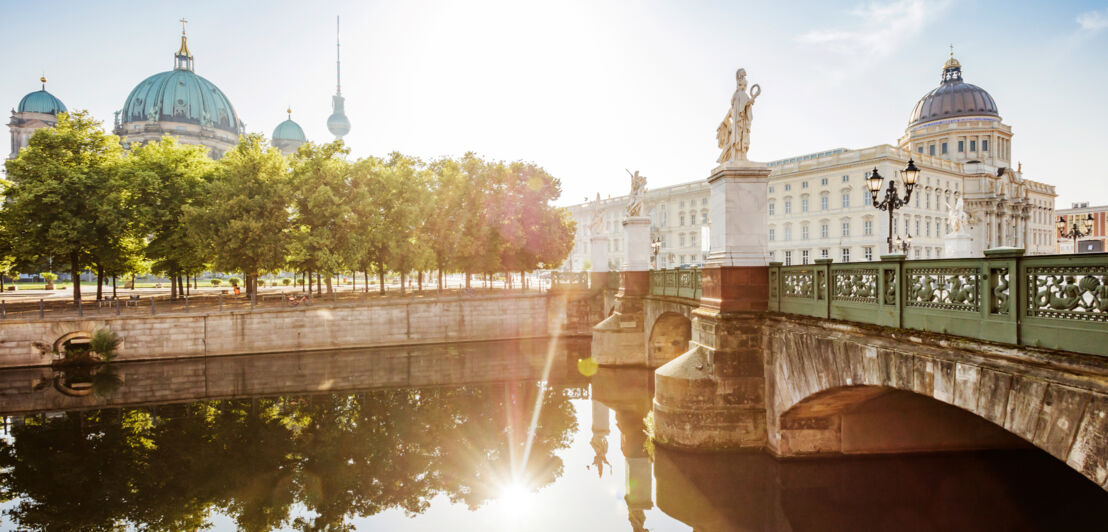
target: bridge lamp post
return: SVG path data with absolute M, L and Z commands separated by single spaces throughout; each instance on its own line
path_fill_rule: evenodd
M 898 190 L 894 182 L 890 180 L 882 201 L 878 202 L 878 194 L 882 186 L 883 178 L 875 166 L 867 182 L 867 186 L 870 192 L 874 207 L 888 212 L 889 216 L 889 235 L 887 239 L 889 253 L 893 253 L 894 241 L 892 233 L 894 212 L 908 204 L 917 181 L 920 171 L 915 165 L 911 157 L 905 169 L 900 172 L 905 186 L 905 196 L 900 198 Z
M 651 259 L 655 269 L 658 269 L 657 259 L 661 246 L 661 239 L 658 237 L 654 237 L 651 242 L 651 251 L 652 255 Z
M 893 247 L 900 250 L 905 255 L 907 255 L 909 248 L 910 250 L 912 238 L 909 232 L 907 236 L 904 240 L 898 235 L 894 242 Z
M 1061 238 L 1073 238 L 1073 246 L 1074 253 L 1078 253 L 1077 243 L 1078 239 L 1087 236 L 1092 233 L 1092 227 L 1094 219 L 1090 212 L 1084 219 L 1080 219 L 1075 216 L 1073 217 L 1072 224 L 1067 232 L 1067 223 L 1064 217 L 1059 217 L 1057 224 L 1058 231 Z

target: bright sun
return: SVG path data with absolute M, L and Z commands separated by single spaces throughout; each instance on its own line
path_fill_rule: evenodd
M 534 494 L 524 485 L 517 483 L 513 483 L 505 486 L 500 492 L 498 499 L 503 512 L 509 516 L 519 516 L 527 513 L 531 510 L 534 503 Z

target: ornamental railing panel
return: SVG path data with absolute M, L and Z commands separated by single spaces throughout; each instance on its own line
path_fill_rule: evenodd
M 564 272 L 556 271 L 551 273 L 551 289 L 587 289 L 589 285 L 589 277 L 588 272 Z
M 920 260 L 906 261 L 902 255 L 887 256 L 876 262 L 834 264 L 824 259 L 818 264 L 786 266 L 771 262 L 769 277 L 770 311 L 828 318 L 968 337 L 983 340 L 1108 356 L 1108 254 L 1025 256 L 1018 249 L 988 250 L 984 258 Z
M 699 269 L 666 269 L 664 270 L 652 270 L 649 274 L 650 295 L 656 296 L 681 298 L 695 301 L 699 301 L 701 294 L 701 273 Z

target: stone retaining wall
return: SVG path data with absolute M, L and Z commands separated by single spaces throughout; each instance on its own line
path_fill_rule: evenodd
M 122 338 L 118 360 L 144 360 L 186 357 L 463 341 L 495 340 L 546 336 L 560 333 L 565 317 L 565 297 L 548 294 L 522 294 L 458 299 L 405 300 L 373 303 L 369 305 L 297 308 L 202 314 L 170 314 L 138 317 L 68 318 L 49 320 L 12 320 L 0 322 L 0 367 L 49 365 L 54 357 L 49 351 L 58 338 L 74 332 L 93 332 L 104 327 L 114 331 Z

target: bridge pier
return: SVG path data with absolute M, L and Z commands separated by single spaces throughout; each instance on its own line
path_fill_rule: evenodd
M 623 223 L 626 243 L 624 268 L 620 273 L 620 288 L 617 294 L 613 313 L 594 327 L 593 334 L 592 354 L 598 364 L 608 366 L 647 366 L 648 362 L 644 340 L 645 318 L 643 297 L 649 293 L 649 262 L 650 244 L 649 233 L 650 221 L 648 217 L 637 216 L 626 219 Z
M 766 445 L 766 388 L 762 343 L 764 314 L 769 309 L 766 222 L 767 180 L 770 170 L 761 164 L 744 162 L 718 167 L 708 179 L 711 189 L 711 251 L 707 264 L 702 270 L 700 307 L 692 312 L 692 337 L 689 350 L 655 371 L 655 440 L 661 445 L 702 450 L 762 448 Z

